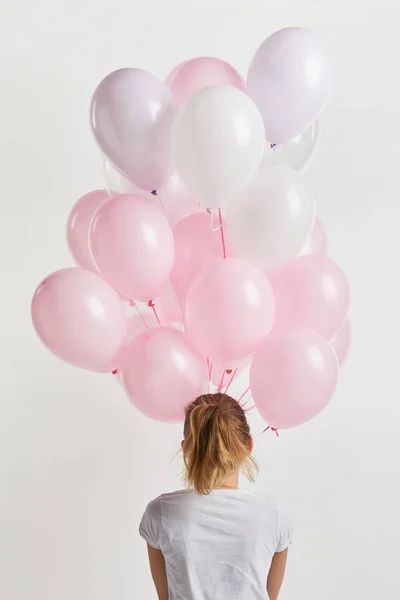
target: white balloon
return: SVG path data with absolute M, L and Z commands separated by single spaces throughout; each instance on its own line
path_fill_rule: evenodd
M 297 171 L 303 172 L 308 167 L 316 149 L 319 139 L 320 131 L 319 122 L 315 121 L 304 133 L 300 134 L 285 144 L 275 146 L 272 157 L 272 165 L 286 165 Z
M 190 189 L 197 200 L 207 208 L 217 208 L 223 206 L 230 200 L 254 177 L 263 156 L 265 143 L 265 134 L 263 120 L 259 111 L 251 99 L 239 89 L 227 86 L 213 86 L 201 90 L 192 96 L 179 111 L 173 127 L 172 135 L 174 158 L 174 163 L 185 185 Z
M 259 172 L 253 180 L 228 206 L 226 225 L 229 244 L 235 256 L 245 259 L 264 270 L 273 269 L 298 255 L 304 246 L 312 230 L 315 220 L 315 205 L 313 196 L 300 174 L 285 166 L 277 166 Z
M 319 121 L 315 121 L 304 133 L 298 135 L 287 143 L 275 145 L 273 151 L 269 143 L 266 144 L 264 156 L 259 169 L 264 169 L 273 166 L 285 165 L 297 171 L 304 172 L 309 166 L 315 153 L 319 141 L 320 133 Z

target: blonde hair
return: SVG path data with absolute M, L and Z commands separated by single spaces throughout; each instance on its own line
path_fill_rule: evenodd
M 214 488 L 227 476 L 239 470 L 250 480 L 254 481 L 255 473 L 258 469 L 255 461 L 252 457 L 249 443 L 251 438 L 250 429 L 243 409 L 236 400 L 225 394 L 218 393 L 201 395 L 187 407 L 184 429 L 184 458 L 186 470 L 185 478 L 188 485 L 194 488 L 196 492 L 203 495 L 207 494 Z

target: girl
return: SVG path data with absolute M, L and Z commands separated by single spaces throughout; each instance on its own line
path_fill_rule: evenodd
M 267 600 L 277 600 L 284 575 L 288 548 L 291 542 L 292 528 L 288 517 L 282 514 L 273 500 L 258 493 L 238 491 L 238 483 L 240 470 L 253 482 L 257 466 L 252 456 L 253 442 L 243 408 L 232 397 L 218 393 L 201 396 L 187 407 L 182 445 L 188 489 L 160 496 L 149 504 L 140 524 L 140 533 L 147 543 L 151 570 L 159 600 Z

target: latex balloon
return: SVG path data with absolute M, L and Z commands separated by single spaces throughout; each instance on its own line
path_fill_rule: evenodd
M 50 351 L 63 360 L 75 366 L 94 371 L 103 372 L 111 371 L 118 366 L 119 358 L 127 333 L 127 321 L 122 305 L 116 292 L 105 282 L 98 275 L 80 268 L 69 268 L 52 273 L 40 283 L 33 296 L 31 310 L 32 318 L 37 334 Z
M 286 165 L 293 169 L 301 172 L 306 170 L 312 159 L 316 150 L 319 139 L 319 130 L 320 132 L 319 120 L 309 126 L 304 132 L 297 135 L 285 144 L 279 144 L 275 146 L 271 156 L 271 164 L 276 166 L 279 165 Z
M 262 272 L 252 265 L 242 260 L 227 258 L 213 261 L 203 269 L 190 288 L 186 302 L 185 325 L 189 336 L 201 353 L 222 367 L 232 368 L 253 352 L 258 343 L 270 333 L 274 322 L 275 301 L 269 282 Z
M 174 258 L 174 243 L 172 231 L 164 214 L 150 201 L 142 197 L 133 195 L 120 195 L 112 198 L 100 207 L 91 224 L 90 237 L 90 248 L 96 266 L 103 277 L 119 292 L 129 299 L 140 301 L 151 301 L 159 294 L 169 278 Z
M 243 78 L 230 64 L 218 58 L 210 57 L 200 57 L 186 61 L 175 67 L 166 79 L 166 83 L 171 90 L 179 106 L 180 106 L 190 97 L 198 91 L 206 87 L 218 85 L 223 85 L 232 86 L 244 91 L 246 86 Z
M 270 274 L 270 279 L 276 299 L 276 311 L 275 330 L 285 330 L 293 328 L 306 328 L 316 331 L 329 340 L 334 336 L 343 324 L 349 309 L 350 298 L 349 285 L 344 274 L 336 264 L 325 256 L 321 255 L 299 257 L 283 266 L 279 271 Z
M 169 281 L 164 287 L 160 295 L 156 300 L 156 305 L 161 307 L 161 309 L 165 314 L 171 321 L 176 322 L 183 323 L 183 311 L 181 303 L 175 290 Z
M 183 183 L 177 172 L 173 171 L 167 178 L 164 183 L 157 192 L 157 196 L 159 203 L 167 217 L 172 228 L 182 219 L 186 216 L 198 211 L 198 203 L 191 193 Z
M 221 239 L 221 231 L 217 227 L 213 231 L 210 214 L 203 212 L 190 215 L 181 220 L 174 228 L 175 252 L 175 259 L 171 274 L 171 281 L 182 303 L 184 304 L 189 289 L 195 278 L 206 264 L 217 257 L 223 258 L 224 254 Z
M 123 383 L 129 398 L 135 407 L 146 415 L 156 420 L 166 422 L 180 422 L 184 420 L 185 407 L 205 391 L 208 384 L 208 375 L 206 362 L 191 345 L 186 334 L 174 329 L 159 327 L 144 332 L 134 339 L 127 352 L 128 361 L 122 372 Z
M 280 166 L 261 171 L 256 176 L 228 205 L 227 216 L 227 235 L 234 255 L 249 261 L 263 270 L 273 269 L 298 255 L 304 246 L 314 226 L 315 214 L 315 205 L 313 196 L 300 174 L 284 166 Z
M 91 106 L 91 122 L 94 135 L 101 149 L 111 162 L 131 181 L 141 189 L 152 191 L 159 188 L 165 180 L 171 168 L 170 151 L 170 137 L 172 123 L 175 117 L 176 105 L 172 94 L 168 87 L 154 75 L 139 69 L 126 68 L 112 72 L 101 81 L 94 93 Z
M 323 226 L 320 220 L 316 218 L 314 226 L 309 238 L 300 253 L 301 256 L 310 255 L 315 255 L 326 254 L 327 250 L 327 241 L 325 231 Z
M 340 366 L 344 363 L 348 355 L 350 349 L 351 343 L 351 329 L 349 320 L 347 319 L 339 330 L 331 340 L 331 344 L 334 350 L 338 360 Z
M 68 246 L 75 261 L 81 267 L 97 273 L 97 270 L 94 264 L 90 253 L 89 244 L 89 228 L 94 215 L 100 206 L 110 197 L 106 190 L 95 190 L 80 198 L 73 207 L 68 217 L 66 233 Z
M 317 415 L 328 403 L 332 396 L 336 386 L 338 377 L 338 365 L 336 356 L 329 342 L 314 332 L 297 330 L 293 330 L 280 335 L 272 335 L 260 345 L 255 354 L 250 370 L 250 386 L 253 400 L 261 415 L 270 426 L 279 429 L 289 428 L 302 424 Z
M 224 86 L 213 86 L 199 91 L 188 100 L 179 111 L 173 129 L 172 139 L 175 165 L 183 181 L 199 202 L 206 208 L 214 208 L 221 207 L 234 197 L 254 176 L 263 156 L 265 141 L 262 118 L 257 108 L 247 95 L 234 87 Z
M 290 27 L 276 32 L 265 40 L 255 54 L 248 72 L 247 91 L 258 107 L 264 119 L 266 138 L 271 143 L 284 144 L 306 130 L 309 125 L 316 120 L 325 107 L 330 97 L 333 85 L 332 64 L 330 53 L 316 34 L 311 30 L 298 27 Z
M 154 196 L 149 192 L 141 189 L 133 183 L 112 165 L 106 158 L 103 163 L 103 169 L 106 186 L 110 195 L 133 194 L 140 195 L 152 200 L 154 200 Z

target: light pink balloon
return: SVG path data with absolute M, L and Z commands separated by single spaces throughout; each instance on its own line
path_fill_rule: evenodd
M 253 400 L 261 415 L 270 426 L 279 429 L 289 428 L 302 424 L 317 415 L 328 403 L 336 387 L 338 375 L 338 366 L 337 359 L 330 343 L 313 331 L 294 330 L 280 335 L 271 335 L 256 351 L 250 370 L 250 384 Z
M 210 57 L 200 57 L 186 61 L 175 67 L 171 73 L 167 76 L 166 83 L 171 90 L 179 107 L 191 96 L 198 91 L 206 87 L 217 85 L 222 85 L 235 87 L 245 92 L 246 86 L 245 81 L 239 73 L 228 63 L 218 58 Z
M 331 339 L 343 324 L 349 309 L 350 297 L 349 285 L 344 274 L 336 264 L 325 256 L 314 255 L 298 257 L 285 265 L 277 271 L 270 274 L 270 279 L 276 300 L 276 312 L 275 331 L 296 328 L 312 329 L 327 339 Z
M 351 329 L 350 324 L 348 320 L 346 320 L 340 329 L 332 339 L 331 344 L 334 350 L 338 360 L 340 366 L 344 363 L 348 355 L 350 349 L 351 343 Z
M 172 228 L 178 221 L 188 215 L 198 211 L 198 203 L 183 183 L 176 171 L 169 175 L 164 183 L 157 192 L 157 196 Z
M 332 64 L 330 53 L 324 44 L 312 30 L 297 27 L 289 27 L 274 33 L 263 42 L 255 54 L 249 69 L 247 81 L 247 92 L 259 108 L 264 120 L 267 141 L 272 143 L 283 144 L 305 131 L 308 126 L 317 119 L 325 107 L 330 97 L 333 85 Z
M 75 366 L 94 371 L 103 372 L 111 371 L 118 366 L 119 358 L 127 333 L 127 320 L 121 303 L 116 292 L 105 282 L 98 275 L 80 268 L 67 268 L 53 273 L 43 280 L 36 290 L 32 300 L 31 312 L 33 321 L 37 334 L 50 351 L 63 360 Z
M 307 242 L 300 253 L 300 256 L 326 254 L 327 250 L 327 241 L 325 231 L 321 221 L 317 218 L 315 221 L 314 227 L 310 236 Z
M 170 282 L 168 282 L 162 291 L 160 295 L 156 300 L 156 305 L 161 307 L 161 309 L 170 320 L 174 322 L 183 322 L 183 311 L 182 306 L 176 293 Z
M 188 291 L 195 278 L 206 264 L 211 260 L 224 255 L 220 229 L 215 224 L 211 222 L 211 215 L 206 212 L 199 212 L 188 216 L 178 222 L 173 231 L 175 243 L 175 257 L 171 275 L 171 281 L 182 303 L 185 303 Z
M 95 213 L 98 209 L 110 196 L 106 190 L 95 190 L 85 195 L 79 199 L 73 207 L 69 215 L 67 223 L 67 241 L 70 250 L 76 263 L 83 268 L 90 270 L 97 273 L 97 270 L 90 255 L 89 244 L 89 229 L 91 221 Z
M 202 354 L 222 367 L 231 368 L 253 352 L 258 343 L 269 334 L 274 323 L 275 303 L 271 286 L 263 273 L 251 264 L 239 259 L 228 258 L 216 260 L 207 265 L 193 283 L 187 296 L 185 322 L 187 331 L 191 339 Z
M 91 107 L 91 122 L 93 133 L 100 148 L 114 165 L 141 189 L 151 191 L 159 188 L 167 177 L 171 164 L 170 133 L 176 110 L 176 104 L 169 88 L 155 76 L 143 70 L 131 68 L 124 68 L 111 73 L 102 80 L 94 92 Z
M 127 354 L 128 362 L 122 373 L 123 383 L 129 398 L 135 407 L 150 418 L 165 422 L 180 422 L 184 420 L 185 407 L 198 396 L 204 392 L 208 384 L 208 375 L 206 362 L 191 345 L 186 334 L 174 329 L 159 327 L 145 331 L 131 343 Z
M 159 294 L 167 280 L 171 271 L 174 257 L 174 243 L 172 231 L 166 218 L 162 211 L 150 201 L 139 196 L 131 195 L 121 195 L 112 198 L 100 207 L 91 224 L 90 239 L 91 252 L 96 266 L 104 279 L 127 298 L 139 301 L 148 301 L 153 299 Z

